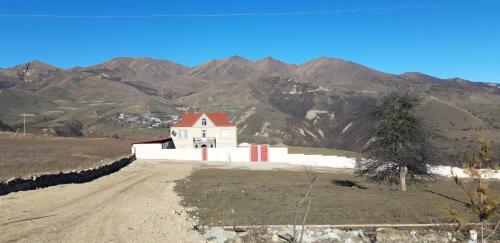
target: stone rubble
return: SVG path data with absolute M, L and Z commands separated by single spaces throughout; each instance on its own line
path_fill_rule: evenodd
M 426 242 L 431 243 L 466 242 L 473 243 L 477 242 L 477 231 L 471 230 L 467 236 L 457 231 L 452 231 L 428 229 L 404 229 L 382 228 L 367 230 L 369 229 L 360 229 L 356 230 L 350 229 L 342 229 L 316 227 L 312 228 L 305 228 L 302 242 L 307 243 L 340 242 L 362 243 L 379 242 Z M 231 243 L 244 242 L 289 242 L 293 234 L 293 225 L 283 227 L 278 227 L 270 226 L 257 228 L 241 232 L 236 232 L 231 229 L 224 229 L 221 227 L 204 227 L 202 232 L 206 241 L 219 243 L 227 242 Z M 297 237 L 300 237 L 300 227 L 297 227 Z

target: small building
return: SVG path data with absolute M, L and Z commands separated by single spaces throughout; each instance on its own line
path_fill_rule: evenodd
M 197 112 L 195 113 L 188 113 L 182 114 L 178 123 L 172 125 L 170 131 L 173 142 L 178 149 L 203 148 L 237 148 L 237 124 L 230 121 L 227 113 L 205 113 Z

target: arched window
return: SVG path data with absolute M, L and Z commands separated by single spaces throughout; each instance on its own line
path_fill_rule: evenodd
M 207 120 L 204 118 L 203 117 L 201 121 L 202 125 L 202 126 L 206 126 L 207 124 Z

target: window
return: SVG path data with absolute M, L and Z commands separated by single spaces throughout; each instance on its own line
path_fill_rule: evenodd
M 188 133 L 187 129 L 182 129 L 180 130 L 179 131 L 179 138 L 186 138 L 188 137 Z
M 204 139 L 207 135 L 207 130 L 202 130 L 202 136 Z
M 230 137 L 230 133 L 229 129 L 222 129 L 220 132 L 220 137 L 223 138 L 228 138 Z
M 204 118 L 203 117 L 201 121 L 202 125 L 202 126 L 206 126 L 207 124 L 207 120 Z

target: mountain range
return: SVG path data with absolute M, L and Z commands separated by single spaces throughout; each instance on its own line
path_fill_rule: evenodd
M 416 72 L 397 74 L 384 73 L 362 65 L 340 59 L 323 57 L 300 64 L 289 64 L 270 57 L 253 62 L 238 55 L 223 60 L 212 60 L 194 67 L 188 67 L 170 61 L 147 58 L 116 58 L 94 66 L 63 69 L 38 61 L 34 61 L 9 68 L 0 68 L 0 129 L 15 130 L 22 127 L 25 116 L 28 132 L 64 136 L 73 136 L 138 138 L 168 134 L 168 126 L 177 120 L 179 114 L 190 111 L 227 112 L 233 121 L 238 122 L 239 142 L 248 142 L 327 147 L 360 151 L 371 138 L 368 131 L 372 125 L 370 114 L 382 95 L 403 86 L 410 87 L 424 98 L 417 112 L 432 136 L 432 140 L 442 153 L 442 163 L 456 162 L 462 152 L 473 149 L 475 136 L 480 135 L 492 143 L 494 161 L 500 159 L 500 84 L 475 82 L 458 78 L 442 79 Z

